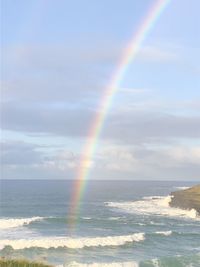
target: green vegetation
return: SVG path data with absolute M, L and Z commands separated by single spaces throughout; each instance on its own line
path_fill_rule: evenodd
M 188 189 L 174 192 L 170 194 L 173 196 L 171 203 L 169 204 L 174 207 L 179 207 L 185 209 L 193 209 L 197 210 L 200 215 L 200 185 L 196 185 Z
M 18 260 L 2 259 L 1 257 L 0 262 L 0 267 L 52 267 L 52 266 L 47 264 L 35 262 L 30 262 L 26 260 Z

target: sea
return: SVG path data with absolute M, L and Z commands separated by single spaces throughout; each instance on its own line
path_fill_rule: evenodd
M 198 182 L 172 181 L 92 181 L 88 181 L 80 203 L 78 215 L 69 219 L 70 203 L 73 181 L 39 180 L 1 180 L 0 235 L 0 257 L 11 258 L 25 258 L 30 260 L 48 263 L 60 267 L 74 266 L 93 267 L 99 266 L 118 267 L 200 267 L 200 218 L 195 210 L 185 210 L 169 207 L 170 192 L 184 189 L 193 185 Z

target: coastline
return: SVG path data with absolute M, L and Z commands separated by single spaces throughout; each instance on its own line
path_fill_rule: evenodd
M 200 185 L 196 185 L 187 189 L 176 191 L 171 193 L 172 198 L 170 203 L 169 203 L 171 207 L 175 207 L 187 210 L 195 209 L 200 215 Z
M 32 182 L 11 182 L 4 189 L 4 195 L 9 197 L 4 199 L 4 213 L 1 219 L 1 246 L 0 259 L 20 261 L 27 260 L 28 264 L 8 267 L 33 267 L 32 263 L 62 267 L 66 266 L 89 267 L 97 266 L 101 267 L 144 266 L 154 267 L 159 264 L 165 266 L 183 266 L 183 261 L 185 267 L 191 264 L 195 265 L 198 261 L 200 265 L 199 244 L 199 233 L 200 221 L 194 210 L 186 210 L 168 207 L 171 199 L 170 192 L 186 189 L 187 185 L 195 185 L 195 183 L 175 182 L 131 182 L 120 182 L 116 183 L 110 182 L 93 182 L 90 186 L 86 200 L 83 204 L 83 212 L 80 216 L 79 231 L 75 236 L 66 231 L 68 223 L 66 213 L 68 202 L 68 189 L 70 189 L 70 183 L 62 182 L 57 183 L 36 181 L 33 187 Z M 178 246 L 181 251 L 180 256 L 173 255 Z M 19 195 L 22 196 L 16 206 L 14 204 Z M 192 250 L 188 254 L 188 242 Z M 157 256 L 157 263 L 153 262 Z M 44 186 L 46 190 L 44 195 Z M 162 245 L 162 251 L 159 250 Z

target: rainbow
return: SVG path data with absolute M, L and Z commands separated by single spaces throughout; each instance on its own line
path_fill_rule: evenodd
M 118 65 L 113 74 L 102 98 L 100 104 L 100 111 L 95 117 L 88 134 L 88 140 L 84 148 L 81 159 L 77 175 L 73 187 L 69 216 L 74 217 L 73 224 L 78 218 L 79 210 L 81 201 L 89 175 L 91 167 L 91 163 L 95 152 L 99 137 L 103 127 L 105 119 L 111 105 L 113 97 L 119 89 L 120 84 L 129 65 L 133 61 L 137 54 L 143 42 L 147 36 L 162 12 L 170 1 L 171 0 L 156 0 L 154 5 L 150 9 L 138 30 L 133 36 L 124 52 Z

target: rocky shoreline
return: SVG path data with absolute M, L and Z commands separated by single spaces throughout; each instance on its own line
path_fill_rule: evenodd
M 200 185 L 196 185 L 188 189 L 177 191 L 171 193 L 172 197 L 172 199 L 170 203 L 170 206 L 189 210 L 194 209 L 200 214 Z

